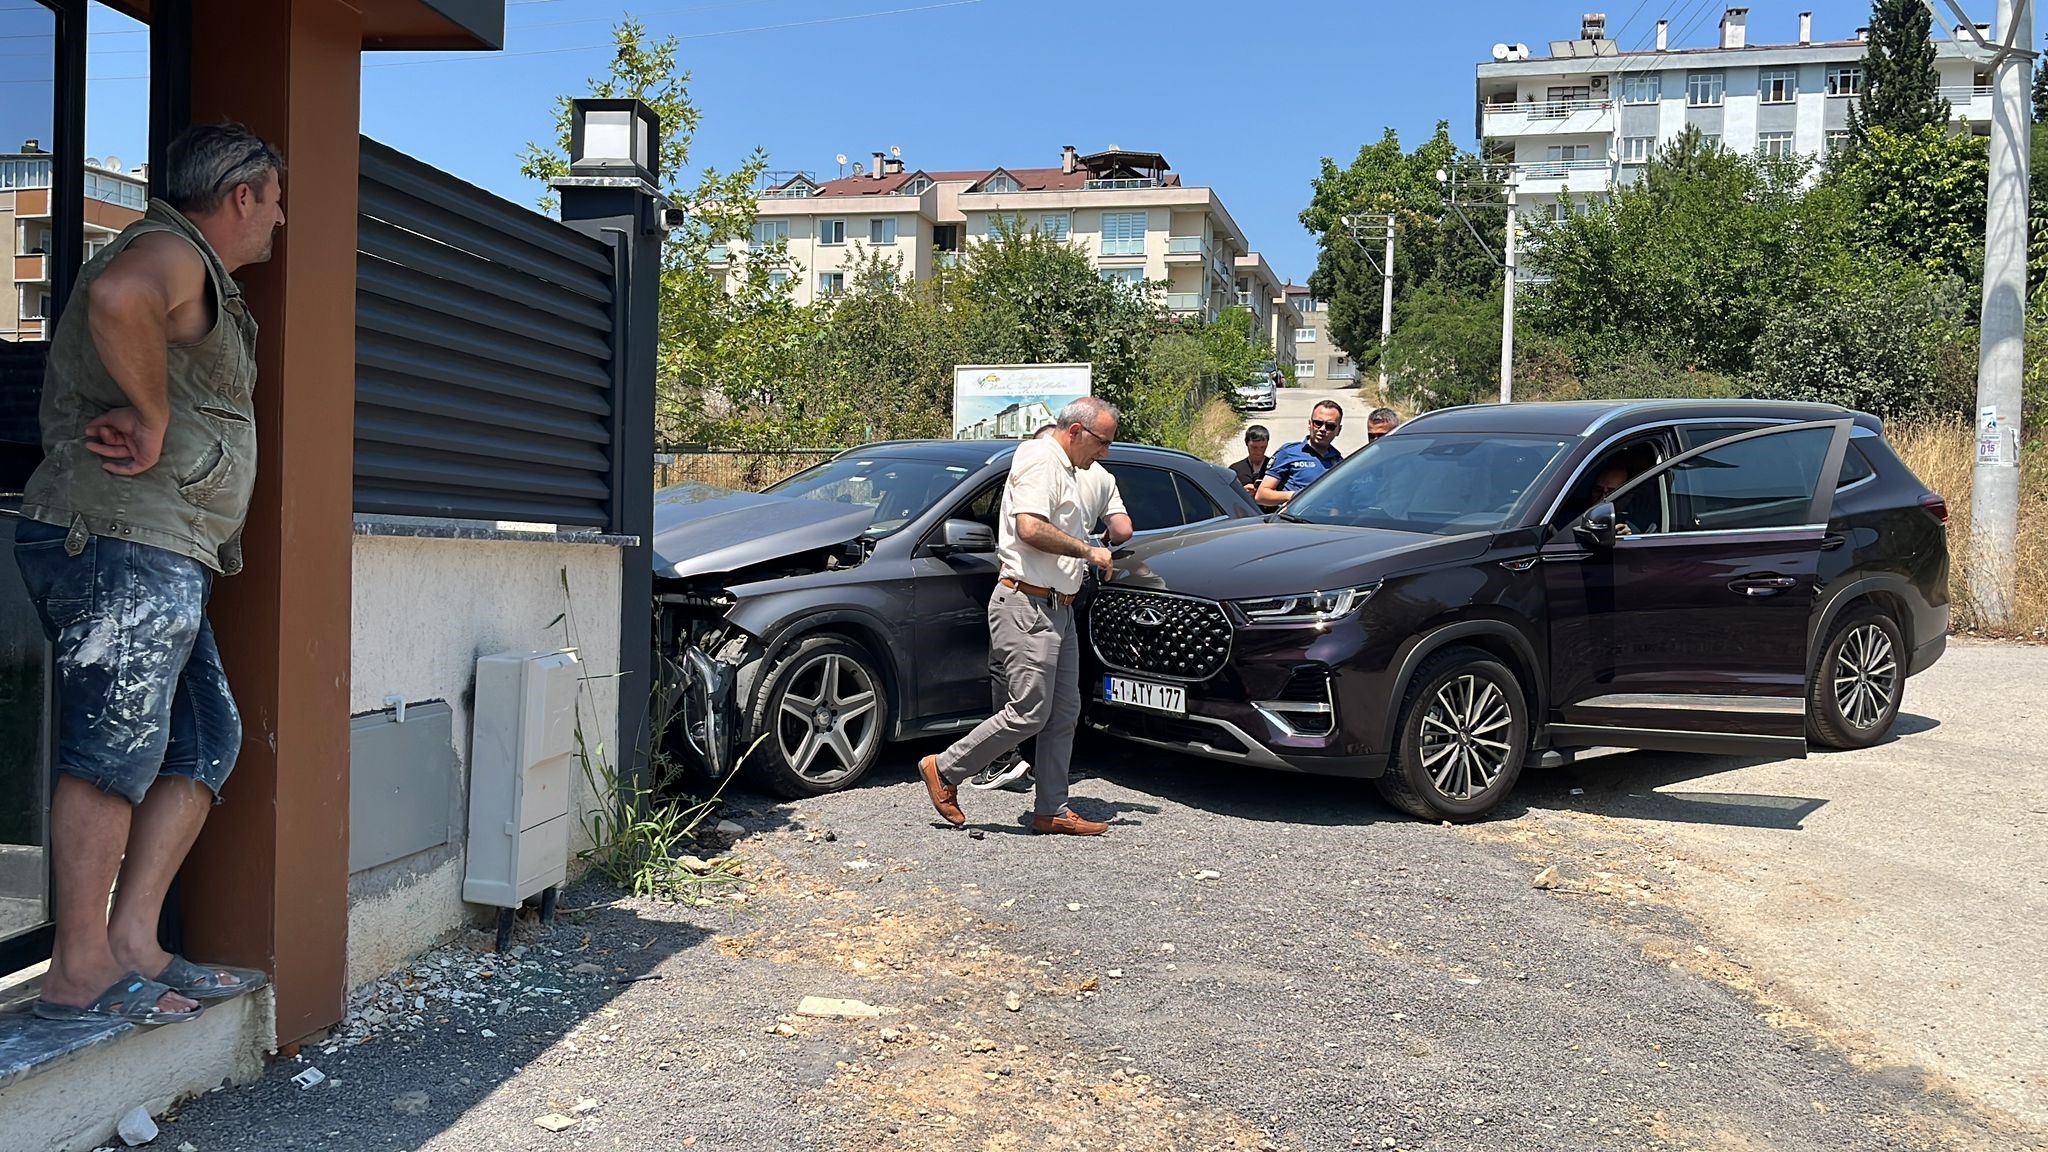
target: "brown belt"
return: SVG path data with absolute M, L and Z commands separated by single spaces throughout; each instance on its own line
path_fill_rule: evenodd
M 1035 598 L 1048 599 L 1058 606 L 1067 607 L 1072 605 L 1075 598 L 1074 594 L 1058 592 L 1049 588 L 1022 582 L 1013 577 L 1003 576 L 999 582 L 1003 586 Z

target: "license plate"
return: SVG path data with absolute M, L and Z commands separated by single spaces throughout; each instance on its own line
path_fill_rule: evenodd
M 1109 702 L 1179 716 L 1186 714 L 1184 687 L 1105 676 L 1104 697 Z

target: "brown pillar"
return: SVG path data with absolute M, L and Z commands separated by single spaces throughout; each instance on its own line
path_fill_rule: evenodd
M 191 113 L 195 124 L 237 119 L 282 149 L 287 223 L 269 263 L 245 269 L 241 278 L 260 327 L 258 396 L 259 476 L 244 539 L 246 570 L 216 587 L 211 614 L 246 728 L 238 764 L 182 876 L 187 949 L 199 958 L 267 967 L 276 979 L 279 1042 L 290 1043 L 337 1022 L 344 1013 L 347 889 L 352 435 L 355 271 L 361 25 L 358 10 L 342 0 L 193 0 Z

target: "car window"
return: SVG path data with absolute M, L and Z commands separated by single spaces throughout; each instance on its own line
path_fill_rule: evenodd
M 1847 487 L 1875 475 L 1875 469 L 1860 447 L 1852 442 L 1845 455 L 1837 485 L 1838 489 Z
M 968 520 L 983 524 L 993 531 L 997 530 L 1005 479 L 999 478 L 991 482 L 967 501 L 954 509 L 948 518 Z
M 1681 425 L 1677 429 L 1681 451 L 1687 451 L 1700 446 L 1767 426 L 1766 422 L 1756 421 Z
M 1191 479 L 1184 475 L 1176 473 L 1174 477 L 1181 504 L 1184 523 L 1192 523 L 1219 517 L 1224 514 L 1221 508 Z
M 1486 433 L 1438 433 L 1404 430 L 1398 435 L 1382 438 L 1354 454 L 1293 498 L 1282 515 L 1289 520 L 1449 535 L 1500 529 L 1519 508 L 1525 497 L 1561 456 L 1567 440 L 1551 437 Z
M 873 515 L 866 534 L 873 538 L 897 530 L 938 503 L 966 479 L 970 469 L 923 460 L 851 457 L 841 457 L 808 469 L 765 490 L 765 494 L 867 507 Z
M 1140 532 L 1175 527 L 1185 522 L 1179 498 L 1175 489 L 1174 474 L 1160 469 L 1121 462 L 1104 461 L 1102 465 L 1116 478 L 1119 494 L 1132 521 L 1133 530 Z
M 1647 472 L 1672 455 L 1668 435 L 1661 430 L 1628 439 L 1606 450 L 1579 474 L 1573 489 L 1559 507 L 1552 526 L 1560 527 L 1575 521 L 1599 502 L 1608 498 L 1632 479 Z M 1647 492 L 1637 495 L 1618 523 L 1631 534 L 1659 530 L 1669 519 L 1668 482 L 1660 480 L 1653 496 Z
M 1799 526 L 1805 524 L 1834 433 L 1832 428 L 1818 427 L 1761 436 L 1711 449 L 1668 470 L 1675 522 L 1672 532 L 1711 532 Z M 1617 514 L 1647 513 L 1657 485 L 1647 483 L 1625 494 L 1617 504 Z

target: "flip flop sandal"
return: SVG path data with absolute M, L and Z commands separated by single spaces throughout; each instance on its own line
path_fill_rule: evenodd
M 174 990 L 170 986 L 143 977 L 138 973 L 130 972 L 90 1003 L 82 1007 L 58 1004 L 39 998 L 31 1009 L 38 1018 L 56 1021 L 102 1020 L 123 1021 L 142 1026 L 162 1025 L 196 1018 L 204 1011 L 203 1004 L 189 1011 L 166 1011 L 157 1007 L 161 998 Z
M 257 970 L 221 965 L 198 965 L 174 953 L 169 963 L 155 979 L 179 994 L 198 1001 L 212 1001 L 228 999 L 260 986 L 267 980 L 267 975 Z

